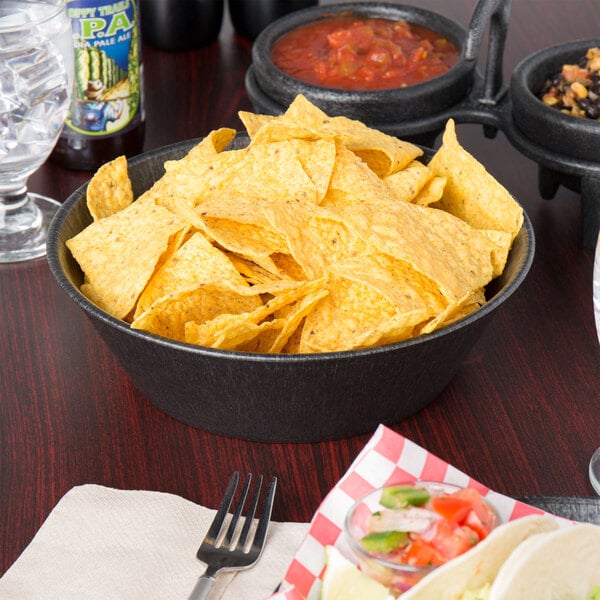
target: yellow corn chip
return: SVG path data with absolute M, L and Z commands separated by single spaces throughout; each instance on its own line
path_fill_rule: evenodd
M 418 160 L 414 160 L 404 168 L 384 177 L 384 181 L 390 188 L 395 198 L 409 202 L 414 199 L 433 176 L 433 172 L 424 164 Z
M 85 273 L 88 282 L 95 291 L 95 300 L 99 307 L 117 318 L 124 318 L 130 313 L 153 273 L 163 254 L 168 250 L 171 238 L 187 226 L 172 213 L 150 201 L 143 202 L 137 201 L 125 209 L 111 216 L 96 221 L 73 238 L 67 241 L 67 246 Z
M 212 131 L 195 146 L 181 159 L 166 161 L 164 167 L 166 172 L 173 171 L 185 171 L 197 168 L 199 163 L 204 163 L 213 159 L 227 147 L 236 135 L 236 130 L 228 128 L 221 128 Z
M 326 286 L 329 292 L 306 317 L 299 348 L 300 353 L 314 353 L 356 349 L 376 344 L 385 332 L 384 325 L 391 319 L 397 318 L 397 313 L 393 305 L 373 287 L 363 283 L 332 275 Z M 416 317 L 416 322 L 422 322 L 423 316 L 419 313 Z M 407 324 L 405 328 L 410 330 L 412 326 Z M 407 316 L 403 314 L 402 319 L 406 320 Z
M 406 166 L 413 160 L 424 153 L 419 147 L 374 129 L 367 127 L 364 123 L 341 116 L 335 117 L 330 117 L 313 105 L 302 95 L 298 95 L 286 111 L 283 118 L 298 124 L 325 136 L 334 136 L 338 139 L 349 149 L 361 157 L 378 176 L 384 177 Z
M 428 206 L 440 200 L 443 195 L 446 183 L 446 177 L 438 176 L 434 176 L 428 181 L 412 201 L 415 204 L 422 206 Z
M 246 282 L 234 267 L 225 254 L 216 248 L 200 233 L 195 233 L 173 253 L 151 279 L 139 299 L 136 310 L 135 317 L 147 310 L 154 302 L 166 296 L 183 294 L 205 285 L 227 285 L 232 288 L 248 286 Z
M 94 220 L 105 218 L 124 209 L 133 202 L 133 194 L 131 182 L 128 176 L 127 161 L 125 156 L 121 156 L 101 166 L 89 182 L 86 193 L 87 207 Z
M 443 145 L 427 166 L 419 158 L 423 152 L 418 147 L 346 117 L 330 117 L 299 94 L 282 116 L 238 113 L 251 141 L 245 149 L 229 149 L 236 132 L 230 128 L 216 129 L 183 156 L 165 163 L 165 174 L 134 202 L 124 157 L 101 167 L 89 183 L 87 200 L 94 223 L 66 243 L 85 274 L 81 291 L 108 313 L 132 323 L 132 327 L 180 341 L 239 352 L 284 353 L 334 352 L 396 342 L 431 332 L 467 316 L 485 303 L 485 286 L 504 269 L 512 243 L 523 222 L 523 211 L 505 189 L 457 142 L 453 121 L 447 123 Z
M 418 272 L 437 283 L 443 296 L 451 303 L 464 296 L 467 291 L 480 288 L 491 280 L 493 272 L 491 254 L 494 249 L 494 243 L 478 231 L 459 219 L 441 210 L 433 210 L 410 203 L 393 201 L 386 204 L 378 203 L 373 207 L 366 203 L 339 204 L 331 208 L 366 241 L 379 250 L 407 263 Z
M 131 327 L 135 329 L 142 329 L 154 334 L 180 341 L 185 341 L 185 330 L 187 322 L 202 323 L 208 321 L 225 312 L 229 314 L 244 313 L 253 310 L 262 304 L 257 296 L 245 296 L 229 289 L 211 285 L 203 285 L 193 290 L 170 294 L 159 299 L 133 320 Z
M 448 212 L 477 228 L 505 231 L 511 234 L 511 239 L 515 238 L 523 223 L 523 211 L 507 190 L 470 154 L 457 142 L 454 120 L 448 120 L 443 137 L 443 143 L 428 165 L 436 174 L 446 177 L 447 181 L 442 199 L 435 206 Z

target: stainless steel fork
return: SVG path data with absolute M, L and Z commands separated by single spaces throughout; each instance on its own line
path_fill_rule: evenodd
M 257 524 L 252 536 L 250 534 L 259 500 L 263 477 L 259 476 L 253 496 L 241 530 L 238 535 L 238 524 L 249 491 L 252 475 L 248 474 L 243 490 L 229 524 L 225 527 L 226 518 L 239 481 L 239 473 L 235 471 L 207 534 L 200 546 L 196 555 L 199 560 L 208 565 L 206 571 L 198 580 L 188 600 L 202 600 L 206 598 L 218 572 L 222 570 L 242 570 L 253 566 L 259 559 L 265 544 L 277 483 L 276 476 L 271 479 Z

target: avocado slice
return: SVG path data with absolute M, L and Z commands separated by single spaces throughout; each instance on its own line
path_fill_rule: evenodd
M 362 538 L 361 542 L 366 551 L 374 553 L 381 553 L 386 554 L 394 551 L 406 545 L 410 539 L 406 532 L 396 531 L 384 531 L 382 532 L 375 532 L 368 534 Z
M 425 488 L 417 488 L 411 485 L 397 485 L 383 488 L 380 500 L 380 504 L 388 508 L 396 509 L 408 506 L 420 506 L 426 503 L 431 497 L 430 493 Z

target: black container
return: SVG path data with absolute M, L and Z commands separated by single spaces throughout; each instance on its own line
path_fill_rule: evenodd
M 577 64 L 589 47 L 600 47 L 600 38 L 579 40 L 541 50 L 527 57 L 516 68 L 511 79 L 510 88 L 513 105 L 513 119 L 519 130 L 529 139 L 554 152 L 587 161 L 600 162 L 600 121 L 568 115 L 543 103 L 538 96 L 546 81 L 561 71 L 563 64 Z
M 195 49 L 209 44 L 217 39 L 221 28 L 224 10 L 224 0 L 139 0 L 140 8 L 142 35 L 144 42 L 158 49 L 175 51 Z
M 62 205 L 50 228 L 47 252 L 50 268 L 59 284 L 88 317 L 135 385 L 148 400 L 161 410 L 184 423 L 218 434 L 258 441 L 306 442 L 340 438 L 371 432 L 379 423 L 392 424 L 415 413 L 433 401 L 451 380 L 497 310 L 522 283 L 532 263 L 535 245 L 532 227 L 527 215 L 510 251 L 504 273 L 486 287 L 489 303 L 467 317 L 433 333 L 402 342 L 368 349 L 318 354 L 272 355 L 219 350 L 177 342 L 138 330 L 102 311 L 79 291 L 84 276 L 64 243 L 92 222 L 86 203 L 86 186 L 82 186 Z M 184 142 L 144 154 L 129 160 L 129 172 L 136 197 L 151 186 L 164 172 L 164 161 L 183 157 L 194 143 Z M 237 137 L 234 147 L 248 142 Z
M 468 95 L 473 85 L 478 56 L 485 32 L 490 25 L 490 47 L 484 92 L 492 98 L 501 82 L 501 62 L 510 6 L 507 0 L 478 0 L 468 30 L 440 14 L 417 7 L 395 4 L 360 2 L 321 6 L 296 12 L 280 19 L 268 26 L 258 37 L 253 46 L 253 61 L 246 78 L 247 91 L 256 111 L 276 114 L 284 111 L 297 94 L 301 93 L 331 116 L 342 115 L 360 120 L 371 126 L 389 131 L 390 127 L 400 123 L 438 114 L 455 105 Z M 274 65 L 271 58 L 271 49 L 278 39 L 291 30 L 339 14 L 350 14 L 364 17 L 400 20 L 435 31 L 453 43 L 460 51 L 459 59 L 453 67 L 438 77 L 415 85 L 392 89 L 361 91 L 347 91 L 307 83 L 289 76 Z
M 318 0 L 228 0 L 228 7 L 232 23 L 237 33 L 250 39 L 255 39 L 264 28 L 276 20 L 292 12 L 302 9 L 318 5 Z

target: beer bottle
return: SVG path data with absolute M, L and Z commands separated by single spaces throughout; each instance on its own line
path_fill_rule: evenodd
M 120 155 L 132 156 L 142 151 L 145 126 L 140 32 L 137 0 L 67 0 L 67 11 L 71 19 L 75 58 L 74 88 L 69 112 L 59 140 L 51 156 L 52 160 L 68 168 L 87 170 L 94 170 L 104 163 Z

